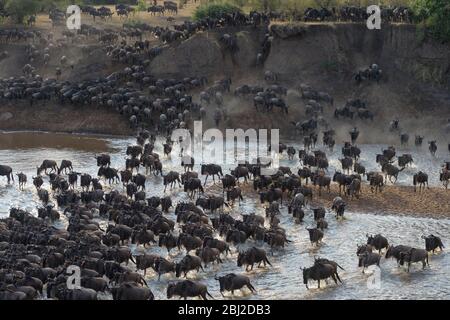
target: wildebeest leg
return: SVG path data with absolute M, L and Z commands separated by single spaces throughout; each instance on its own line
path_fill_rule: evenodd
M 205 180 L 204 185 L 206 185 L 207 179 L 209 175 L 210 174 L 207 174 Z
M 318 281 L 318 287 L 320 290 L 320 278 Z

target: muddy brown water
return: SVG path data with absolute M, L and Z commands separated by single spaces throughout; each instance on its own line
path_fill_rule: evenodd
M 430 266 L 422 270 L 421 265 L 414 265 L 409 274 L 394 261 L 382 258 L 380 268 L 365 274 L 357 267 L 356 246 L 366 241 L 366 233 L 382 233 L 394 245 L 402 244 L 418 247 L 425 247 L 421 236 L 432 233 L 442 238 L 444 244 L 448 244 L 450 236 L 450 220 L 412 217 L 398 215 L 346 212 L 344 221 L 335 221 L 333 213 L 327 212 L 328 227 L 323 242 L 319 247 L 311 247 L 306 228 L 314 224 L 311 211 L 307 209 L 303 224 L 295 224 L 283 205 L 280 225 L 285 228 L 290 242 L 285 249 L 272 252 L 264 245 L 250 241 L 238 249 L 242 250 L 251 245 L 263 246 L 267 251 L 273 267 L 256 269 L 247 273 L 258 292 L 252 296 L 248 291 L 236 292 L 234 297 L 229 293 L 225 293 L 225 299 L 450 299 L 450 257 L 445 251 L 430 256 Z M 22 132 L 0 133 L 0 164 L 12 166 L 14 173 L 25 172 L 29 181 L 24 191 L 19 191 L 17 181 L 7 186 L 5 177 L 0 177 L 0 217 L 8 216 L 9 207 L 19 207 L 35 213 L 40 204 L 30 177 L 36 174 L 36 167 L 45 159 L 53 159 L 59 162 L 63 159 L 72 160 L 75 171 L 96 175 L 97 169 L 94 155 L 105 151 L 111 154 L 113 168 L 124 168 L 125 147 L 136 142 L 134 138 Z M 300 268 L 312 265 L 315 256 L 325 257 L 337 261 L 345 270 L 338 270 L 344 284 L 335 285 L 331 280 L 319 290 L 316 282 L 310 282 L 310 290 L 305 289 Z M 438 167 L 446 158 L 446 153 L 438 153 L 437 157 L 431 157 L 425 147 L 423 151 L 412 147 L 398 151 L 412 154 L 415 162 L 413 166 L 404 170 L 399 176 L 399 184 L 411 184 L 413 173 L 420 169 L 430 173 L 430 185 L 438 185 Z M 215 299 L 221 299 L 218 283 L 213 276 L 229 273 L 246 273 L 236 266 L 237 248 L 233 247 L 233 254 L 224 259 L 223 265 L 210 266 L 203 272 L 189 272 L 188 278 L 204 282 Z M 244 202 L 226 210 L 236 218 L 243 214 L 255 212 L 264 215 L 264 208 L 253 193 L 244 195 Z M 147 274 L 147 281 L 157 299 L 164 299 L 168 282 L 175 280 L 175 275 L 164 275 L 159 282 L 151 270 Z M 378 169 L 375 163 L 375 154 L 380 152 L 382 145 L 363 145 L 361 163 L 370 170 Z M 147 196 L 163 195 L 162 178 L 150 175 L 147 180 Z M 177 145 L 170 158 L 163 158 L 164 171 L 180 170 Z M 339 165 L 340 149 L 339 145 L 333 153 L 327 152 L 330 160 L 330 173 L 334 173 L 334 167 Z M 181 188 L 166 191 L 175 201 L 189 200 Z M 290 162 L 284 154 L 280 164 L 298 168 L 297 158 Z M 167 256 L 167 252 L 153 245 L 145 251 Z M 185 252 L 175 250 L 168 258 L 178 261 L 184 256 Z M 220 188 L 208 182 L 209 192 L 221 192 Z M 121 184 L 109 186 L 105 184 L 105 189 L 123 190 Z M 67 220 L 63 217 L 55 226 L 63 228 Z M 156 151 L 162 155 L 162 144 L 157 142 Z M 109 295 L 101 295 L 101 299 L 111 299 Z M 43 186 L 49 189 L 47 177 Z M 168 217 L 175 219 L 173 212 Z M 131 248 L 137 252 L 133 244 Z

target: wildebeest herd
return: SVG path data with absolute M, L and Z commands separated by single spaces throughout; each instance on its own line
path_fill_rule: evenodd
M 326 212 L 334 210 L 338 223 L 350 223 L 342 219 L 348 202 L 361 196 L 361 183 L 365 168 L 349 166 L 349 175 L 337 172 L 331 177 L 326 175 L 326 166 L 318 170 L 317 163 L 326 158 L 326 153 L 320 150 L 310 153 L 305 149 L 297 150 L 280 143 L 280 152 L 294 151 L 299 153 L 300 168 L 297 174 L 293 174 L 290 167 L 280 167 L 278 172 L 271 176 L 260 175 L 261 164 L 241 164 L 226 174 L 217 164 L 200 164 L 198 172 L 185 157 L 180 157 L 180 172 L 163 170 L 161 157 L 176 156 L 172 151 L 173 142 L 156 140 L 156 135 L 144 130 L 135 138 L 138 144 L 128 146 L 124 152 L 127 157 L 123 170 L 112 168 L 110 154 L 98 154 L 92 160 L 98 167 L 97 177 L 75 171 L 71 160 L 43 160 L 36 168 L 36 174 L 30 179 L 42 204 L 37 209 L 37 217 L 21 208 L 11 207 L 9 217 L 0 220 L 1 281 L 0 298 L 5 299 L 38 299 L 44 292 L 47 298 L 66 299 L 98 299 L 98 293 L 110 293 L 114 299 L 154 299 L 153 294 L 147 283 L 148 278 L 147 269 L 152 269 L 156 277 L 186 277 L 188 273 L 205 272 L 210 264 L 220 264 L 231 258 L 230 253 L 237 252 L 236 266 L 251 272 L 255 265 L 271 268 L 269 251 L 282 253 L 291 242 L 285 228 L 280 225 L 281 209 L 284 199 L 293 223 L 302 223 L 310 211 L 317 226 L 307 228 L 311 246 L 319 248 L 328 227 Z M 357 247 L 358 266 L 363 269 L 382 263 L 382 251 L 386 258 L 393 258 L 409 271 L 412 263 L 428 264 L 428 254 L 444 248 L 442 240 L 433 234 L 424 237 L 425 249 L 402 245 L 393 246 L 382 234 L 367 235 L 367 243 Z M 308 287 L 309 280 L 315 280 L 320 288 L 321 281 L 331 277 L 336 284 L 345 280 L 338 275 L 339 262 L 316 256 L 313 266 L 302 268 L 304 284 Z M 167 299 L 174 296 L 207 298 L 210 293 L 205 285 L 200 282 L 188 279 L 180 281 L 169 281 L 167 285 Z M 220 293 L 245 289 L 253 293 L 258 292 L 247 275 L 234 273 L 222 274 L 218 271 L 215 276 Z M 244 214 L 241 219 L 233 217 L 223 207 L 233 207 L 255 192 L 262 204 L 267 204 L 264 215 Z M 320 189 L 330 187 L 331 181 L 336 182 L 342 191 L 329 208 L 307 205 L 314 197 L 320 197 Z M 15 183 L 15 175 L 21 191 L 28 182 L 24 173 L 14 174 L 10 166 L 0 165 L 0 173 Z M 68 270 L 74 266 L 81 267 L 81 288 L 67 288 Z M 383 172 L 366 172 L 369 185 L 380 192 L 385 184 Z M 147 196 L 146 190 L 155 188 L 151 177 L 163 175 L 164 196 Z M 191 200 L 174 202 L 170 190 L 184 190 Z M 392 146 L 376 157 L 389 164 L 395 152 Z M 342 153 L 350 152 L 346 159 L 358 159 L 358 152 L 346 150 L 355 146 L 350 143 L 343 147 Z M 168 257 L 151 253 L 154 246 L 167 249 Z M 174 249 L 186 253 L 182 259 L 172 260 L 170 254 Z M 153 151 L 156 143 L 163 143 L 164 156 Z M 423 173 L 419 172 L 414 177 L 414 185 L 423 183 Z M 55 228 L 54 223 L 62 219 L 68 223 L 64 228 Z M 208 182 L 208 176 L 219 178 L 218 182 Z M 176 221 L 168 217 L 168 212 L 175 212 Z M 132 251 L 130 244 L 145 249 Z M 222 191 L 212 193 L 208 188 L 216 191 L 219 184 Z M 443 170 L 448 173 L 448 162 Z
M 197 164 L 180 154 L 180 171 L 164 169 L 163 158 L 173 156 L 172 148 L 177 141 L 167 138 L 163 145 L 163 155 L 154 151 L 158 136 L 168 136 L 176 128 L 188 128 L 191 121 L 212 114 L 211 105 L 216 107 L 213 117 L 218 126 L 226 116 L 226 98 L 232 95 L 243 100 L 251 97 L 256 112 L 274 112 L 275 108 L 288 115 L 287 88 L 279 84 L 276 72 L 267 70 L 264 74 L 265 85 L 241 85 L 233 88 L 232 78 L 223 78 L 210 83 L 206 77 L 194 76 L 178 79 L 160 79 L 146 71 L 149 61 L 165 49 L 161 46 L 153 46 L 141 37 L 147 32 L 159 38 L 163 44 L 187 38 L 198 31 L 229 26 L 258 26 L 279 18 L 281 14 L 252 12 L 248 15 L 236 13 L 219 18 L 188 22 L 170 29 L 145 25 L 125 26 L 121 34 L 85 26 L 76 35 L 69 33 L 59 42 L 38 32 L 30 33 L 11 29 L 0 34 L 5 42 L 32 41 L 27 48 L 29 63 L 22 68 L 23 75 L 0 80 L 0 101 L 17 103 L 24 102 L 34 107 L 50 102 L 66 105 L 110 108 L 127 117 L 130 126 L 138 131 L 135 144 L 124 150 L 125 160 L 121 168 L 113 168 L 110 154 L 96 154 L 97 175 L 93 176 L 73 166 L 70 158 L 58 163 L 50 158 L 36 164 L 36 174 L 30 177 L 6 164 L 0 164 L 0 177 L 6 178 L 7 184 L 18 182 L 18 189 L 22 190 L 31 182 L 42 205 L 37 208 L 37 216 L 18 207 L 10 207 L 9 217 L 0 219 L 0 300 L 19 300 L 43 298 L 78 300 L 96 300 L 101 292 L 109 292 L 115 300 L 149 300 L 155 297 L 146 281 L 147 270 L 154 270 L 153 277 L 187 278 L 188 274 L 204 272 L 212 264 L 219 265 L 236 253 L 236 266 L 251 272 L 255 266 L 272 268 L 269 252 L 280 251 L 292 242 L 280 219 L 283 200 L 294 223 L 302 223 L 310 211 L 316 226 L 307 228 L 311 245 L 319 248 L 327 228 L 326 211 L 333 211 L 339 223 L 347 223 L 343 218 L 348 202 L 362 198 L 362 185 L 366 179 L 372 192 L 382 192 L 386 183 L 395 183 L 399 175 L 413 160 L 410 154 L 397 155 L 396 147 L 391 146 L 372 156 L 381 170 L 368 172 L 360 162 L 361 150 L 357 145 L 359 130 L 354 126 L 342 148 L 341 170 L 330 174 L 327 152 L 317 148 L 320 134 L 325 151 L 335 148 L 335 131 L 324 116 L 328 108 L 335 108 L 333 115 L 336 120 L 352 121 L 355 115 L 362 120 L 372 120 L 376 115 L 362 99 L 349 99 L 343 107 L 334 107 L 336 102 L 330 94 L 305 84 L 297 88 L 305 105 L 306 120 L 291 122 L 304 147 L 300 149 L 281 143 L 278 149 L 293 161 L 297 153 L 300 167 L 296 173 L 290 166 L 281 166 L 273 176 L 261 175 L 261 161 L 239 164 L 228 173 L 219 164 L 205 163 Z M 32 65 L 45 64 L 51 59 L 50 48 L 54 46 L 64 47 L 79 35 L 94 37 L 104 44 L 104 54 L 115 63 L 126 65 L 123 69 L 103 77 L 80 81 L 60 81 L 61 69 L 57 70 L 56 78 L 44 79 Z M 380 264 L 382 251 L 386 258 L 394 258 L 409 271 L 412 263 L 428 264 L 428 254 L 444 247 L 441 238 L 432 234 L 424 237 L 425 249 L 402 245 L 393 246 L 382 234 L 367 235 L 367 243 L 357 248 L 358 264 L 364 273 L 367 267 Z M 337 272 L 342 268 L 336 261 L 316 256 L 313 265 L 302 268 L 304 284 L 308 287 L 309 280 L 320 282 L 331 277 L 336 284 L 344 281 Z M 201 281 L 187 280 L 167 282 L 166 297 L 207 297 L 211 294 Z M 215 275 L 220 293 L 242 290 L 257 291 L 246 274 L 227 273 Z M 236 219 L 223 209 L 254 195 L 265 207 L 265 215 L 248 214 Z M 335 197 L 330 207 L 307 205 L 311 200 L 330 190 L 332 183 L 338 184 L 340 196 Z M 378 65 L 373 64 L 355 74 L 355 81 L 380 80 L 382 73 Z M 67 271 L 75 266 L 81 268 L 81 288 L 69 288 Z M 238 49 L 235 35 L 225 33 L 219 38 L 223 48 L 234 54 Z M 255 65 L 262 65 L 270 49 L 271 36 L 268 32 L 255 59 Z M 398 136 L 402 145 L 408 144 L 409 135 L 401 129 L 399 120 L 395 119 L 386 127 Z M 417 170 L 411 183 L 420 192 L 428 187 L 428 174 Z M 361 11 L 350 7 L 340 10 L 340 20 L 361 21 Z M 102 19 L 113 15 L 109 8 L 83 7 L 83 12 Z M 385 12 L 392 21 L 410 21 L 410 14 L 407 8 Z M 305 11 L 304 20 L 314 21 L 324 20 L 335 13 L 314 10 Z M 147 10 L 152 14 L 176 13 L 176 7 L 168 0 L 162 7 L 152 6 Z M 148 196 L 147 190 L 154 187 L 153 176 L 162 177 L 164 196 Z M 450 163 L 445 163 L 440 170 L 440 179 L 446 189 L 450 180 Z M 191 200 L 175 202 L 169 194 L 171 190 L 184 191 Z M 116 11 L 121 17 L 133 13 L 132 6 L 117 5 Z M 219 183 L 222 192 L 209 192 L 208 177 Z M 53 9 L 49 14 L 52 21 L 62 20 L 63 13 Z M 167 249 L 167 256 L 150 253 L 155 246 Z M 174 249 L 186 255 L 175 261 L 169 255 Z M 429 140 L 429 151 L 434 155 L 437 149 L 436 140 Z M 415 145 L 419 147 L 425 137 L 416 134 Z M 61 67 L 70 67 L 66 57 L 60 57 Z M 56 228 L 54 223 L 63 220 L 68 223 L 63 228 Z M 130 245 L 144 248 L 144 252 L 133 252 Z M 190 90 L 199 90 L 198 98 L 191 94 Z M 167 217 L 174 211 L 176 221 Z

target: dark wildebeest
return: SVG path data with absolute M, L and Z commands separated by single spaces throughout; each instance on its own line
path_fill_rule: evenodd
M 357 162 L 355 162 L 354 165 L 354 171 L 358 174 L 364 175 L 366 172 L 366 170 L 364 166 Z
M 376 250 L 378 250 L 380 254 L 382 252 L 380 251 L 384 248 L 388 249 L 389 245 L 388 241 L 385 237 L 380 234 L 378 234 L 374 236 L 370 235 L 366 235 L 368 239 L 367 240 L 367 244 L 368 244 L 372 245 Z
M 409 273 L 411 263 L 423 262 L 422 263 L 423 269 L 428 265 L 429 267 L 428 256 L 428 252 L 424 249 L 415 248 L 411 248 L 408 250 L 400 253 L 400 262 L 399 260 L 400 265 L 404 265 L 404 261 L 408 263 L 408 267 L 407 270 Z
M 249 170 L 247 167 L 243 166 L 238 166 L 233 170 L 230 171 L 231 175 L 235 177 L 238 184 L 239 184 L 239 178 L 243 177 L 245 182 L 246 183 L 247 183 L 249 176 Z
M 422 237 L 425 241 L 426 252 L 432 251 L 434 254 L 434 251 L 438 248 L 442 251 L 444 247 L 444 246 L 440 238 L 432 234 L 427 237 L 423 236 Z
M 218 281 L 219 281 L 221 295 L 224 296 L 222 291 L 231 291 L 232 295 L 234 295 L 234 290 L 241 290 L 245 285 L 252 293 L 256 293 L 256 289 L 254 288 L 250 282 L 250 278 L 244 275 L 239 275 L 232 273 L 227 274 L 227 275 L 219 277 L 215 276 L 214 279 Z
M 163 177 L 164 191 L 165 192 L 168 184 L 169 185 L 170 183 L 170 189 L 172 189 L 174 185 L 175 185 L 177 181 L 180 188 L 181 186 L 181 181 L 179 175 L 179 173 L 174 171 L 170 171 L 169 173 L 164 176 Z
M 19 184 L 19 189 L 24 190 L 24 187 L 27 181 L 27 177 L 24 173 L 20 172 L 21 173 L 15 174 L 18 176 Z
M 425 184 L 429 189 L 428 184 L 428 175 L 425 173 L 421 171 L 419 171 L 419 172 L 413 175 L 413 180 L 414 190 L 416 193 L 416 189 L 417 183 L 419 186 L 419 192 L 425 189 Z
M 406 167 L 408 165 L 413 163 L 413 159 L 411 155 L 412 154 L 404 154 L 398 157 L 398 163 L 399 167 Z
M 98 171 L 97 175 L 100 177 L 104 177 L 106 181 L 107 179 L 108 181 L 108 183 L 111 184 L 111 182 L 116 182 L 118 183 L 120 179 L 119 180 L 118 170 L 110 167 L 107 167 L 101 166 Z
M 103 167 L 106 166 L 110 166 L 111 162 L 111 160 L 110 155 L 106 154 L 102 154 L 98 156 L 95 156 L 95 158 L 97 162 L 97 166 Z
M 58 172 L 59 169 L 58 168 L 56 161 L 52 160 L 43 160 L 42 164 L 38 167 L 37 168 L 37 175 L 41 175 L 40 174 L 43 170 L 47 175 L 47 169 L 51 169 L 50 172 Z
M 400 134 L 400 139 L 402 147 L 404 145 L 408 145 L 409 138 L 409 134 L 405 133 L 401 133 L 403 134 Z
M 129 168 L 132 173 L 135 168 L 137 172 L 139 172 L 140 160 L 136 158 L 132 158 L 130 159 L 126 159 L 125 164 L 126 170 L 129 170 Z
M 38 189 L 38 196 L 41 201 L 45 204 L 47 204 L 49 201 L 49 194 L 47 190 L 43 189 Z
M 318 288 L 320 288 L 320 280 L 326 279 L 330 277 L 334 280 L 335 284 L 337 284 L 339 280 L 342 284 L 342 282 L 338 275 L 336 266 L 330 263 L 324 263 L 328 261 L 320 261 L 320 260 L 315 262 L 313 266 L 309 268 L 302 268 L 303 274 L 303 281 L 307 289 L 309 289 L 308 284 L 308 280 L 310 279 L 318 281 Z
M 125 185 L 131 181 L 132 179 L 132 172 L 128 170 L 123 170 L 119 172 L 121 177 L 121 182 L 122 180 L 123 185 Z
M 318 245 L 321 241 L 324 235 L 324 233 L 320 230 L 316 228 L 306 228 L 306 229 L 309 233 L 309 237 L 312 244 Z
M 204 190 L 200 179 L 198 178 L 190 178 L 189 180 L 184 182 L 184 191 L 188 193 L 190 198 L 194 198 L 196 192 L 199 195 L 201 191 L 201 193 L 204 193 Z
M 345 201 L 340 197 L 336 197 L 333 199 L 333 203 L 331 209 L 336 211 L 336 219 L 340 218 L 338 217 L 343 217 L 346 205 Z
M 178 243 L 177 237 L 169 233 L 167 234 L 161 234 L 159 235 L 159 239 L 158 246 L 161 247 L 165 246 L 168 252 L 169 254 L 171 250 L 172 249 L 176 247 L 177 247 L 177 241 Z
M 371 172 L 367 173 L 367 179 L 369 182 L 371 188 L 371 192 L 373 193 L 375 188 L 375 192 L 382 192 L 382 188 L 384 185 L 384 179 L 382 175 L 380 173 L 376 172 Z
M 322 218 L 325 218 L 326 211 L 324 207 L 317 207 L 319 208 L 314 208 L 312 209 L 313 211 L 314 220 L 316 221 Z
M 233 205 L 235 201 L 237 199 L 239 199 L 239 204 L 243 199 L 242 192 L 240 188 L 238 187 L 233 187 L 233 189 L 229 190 L 227 190 L 227 202 L 228 202 L 232 201 Z
M 359 258 L 358 267 L 362 267 L 362 273 L 364 273 L 365 269 L 366 268 L 372 265 L 376 265 L 379 266 L 381 255 L 377 253 L 373 252 L 368 252 L 366 251 L 360 254 L 359 253 Z
M 73 170 L 72 162 L 68 160 L 62 160 L 58 170 L 58 174 L 60 174 L 64 171 L 65 175 L 67 172 L 67 168 L 71 173 Z
M 211 175 L 213 177 L 213 181 L 215 184 L 215 175 L 217 175 L 219 180 L 222 176 L 223 177 L 222 169 L 220 165 L 214 164 L 202 164 L 201 167 L 201 174 L 206 176 L 205 180 L 204 185 L 206 185 L 207 178 Z
M 138 188 L 141 188 L 141 190 L 145 190 L 145 188 L 146 176 L 141 174 L 136 174 L 138 175 L 133 176 L 132 181 L 136 184 Z
M 227 174 L 222 178 L 221 179 L 223 187 L 223 192 L 224 194 L 225 190 L 229 190 L 234 187 L 236 186 L 236 179 L 233 175 Z
M 288 158 L 289 160 L 293 160 L 294 156 L 295 156 L 296 152 L 295 148 L 291 146 L 290 145 L 287 149 Z
M 160 276 L 163 274 L 173 272 L 175 273 L 176 264 L 173 262 L 167 260 L 167 259 L 160 257 L 156 258 L 154 264 L 154 269 L 158 274 L 158 281 L 160 281 Z
M 416 135 L 415 138 L 415 146 L 418 147 L 422 146 L 423 141 L 424 137 L 419 135 Z
M 9 184 L 11 180 L 14 181 L 14 177 L 12 172 L 12 168 L 9 166 L 4 165 L 0 165 L 0 176 L 6 176 L 7 178 L 7 183 Z
M 92 177 L 88 174 L 82 174 L 80 178 L 80 185 L 82 189 L 86 188 L 88 191 L 92 180 Z
M 187 297 L 194 297 L 201 296 L 203 300 L 207 300 L 206 294 L 212 298 L 213 298 L 209 293 L 206 285 L 196 282 L 189 280 L 186 280 L 174 283 L 169 283 L 167 289 L 167 298 L 169 299 L 173 296 L 178 296 L 185 299 L 185 301 Z
M 437 149 L 437 147 L 436 140 L 432 141 L 429 141 L 429 150 L 432 155 L 435 156 Z
M 342 169 L 345 173 L 346 169 L 349 174 L 351 169 L 351 168 L 353 164 L 353 159 L 347 156 L 343 158 L 338 160 L 340 161 L 342 166 Z
M 163 151 L 166 156 L 169 156 L 172 150 L 172 145 L 167 143 L 163 144 Z
M 258 262 L 258 268 L 260 267 L 262 262 L 266 267 L 266 263 L 272 266 L 267 257 L 265 250 L 256 247 L 252 247 L 250 248 L 244 252 L 240 252 L 237 259 L 237 266 L 240 267 L 244 265 L 246 266 L 246 271 L 248 271 L 248 267 L 251 266 L 250 270 L 253 270 L 253 265 Z
M 176 276 L 177 278 L 181 276 L 181 273 L 184 273 L 184 277 L 186 278 L 189 271 L 194 270 L 198 271 L 199 272 L 200 268 L 203 272 L 204 270 L 201 263 L 202 262 L 200 257 L 187 254 L 179 263 L 176 263 Z
M 72 172 L 68 174 L 68 182 L 70 186 L 71 186 L 73 190 L 74 189 L 77 183 L 78 179 L 78 177 L 79 173 L 75 172 Z
M 387 250 L 385 256 L 386 259 L 391 258 L 395 258 L 397 261 L 398 266 L 401 258 L 400 256 L 401 252 L 405 252 L 412 248 L 411 247 L 402 245 L 398 245 L 396 246 L 390 245 Z
M 280 204 L 282 205 L 282 196 L 283 194 L 282 189 L 278 188 L 272 188 L 274 189 L 270 189 L 267 191 L 263 191 L 259 193 L 261 203 L 267 202 L 272 203 L 272 202 L 280 200 Z
M 38 175 L 37 177 L 32 177 L 33 181 L 33 185 L 35 186 L 38 191 L 40 188 L 43 184 L 43 180 L 42 176 Z
M 382 166 L 382 172 L 386 173 L 385 174 L 385 181 L 386 183 L 389 176 L 389 180 L 391 183 L 395 183 L 396 182 L 398 178 L 398 174 L 406 168 L 404 167 L 400 169 L 397 167 L 389 163 L 384 163 Z M 392 181 L 392 178 L 395 178 L 395 181 Z

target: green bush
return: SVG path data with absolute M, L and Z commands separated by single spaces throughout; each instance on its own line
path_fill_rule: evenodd
M 439 40 L 446 42 L 450 42 L 450 4 L 448 0 L 412 0 L 412 5 L 416 21 L 422 21 L 433 37 Z
M 199 20 L 207 17 L 214 18 L 218 18 L 222 16 L 223 14 L 227 14 L 241 11 L 239 8 L 228 3 L 210 3 L 208 4 L 199 6 L 194 12 L 193 16 L 194 20 Z
M 40 2 L 37 0 L 7 0 L 5 6 L 5 10 L 9 13 L 16 23 L 23 23 L 25 18 L 26 17 L 35 14 L 39 11 L 40 7 Z
M 145 0 L 138 0 L 137 5 L 137 11 L 146 11 L 147 9 L 147 4 Z

